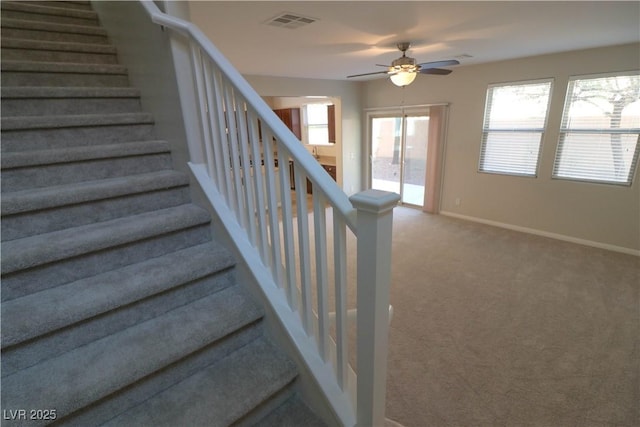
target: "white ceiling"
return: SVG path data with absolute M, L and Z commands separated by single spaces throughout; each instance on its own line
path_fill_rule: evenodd
M 189 3 L 191 18 L 242 74 L 343 80 L 348 75 L 384 70 L 374 64 L 389 64 L 401 54 L 394 45 L 407 40 L 413 44 L 408 53 L 420 63 L 445 59 L 460 59 L 460 66 L 543 54 L 629 43 L 640 41 L 640 1 L 613 2 L 609 1 L 505 1 L 499 2 L 469 1 L 193 1 Z M 314 23 L 293 30 L 266 25 L 265 22 L 284 11 L 317 19 Z

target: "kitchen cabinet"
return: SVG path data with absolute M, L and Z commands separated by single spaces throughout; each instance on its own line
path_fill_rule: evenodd
M 301 119 L 300 108 L 286 108 L 284 109 L 279 109 L 273 110 L 276 114 L 294 134 L 300 141 L 302 137 L 301 130 Z
M 323 167 L 333 179 L 335 181 L 337 180 L 336 167 L 337 166 L 333 165 L 322 164 Z
M 327 172 L 332 178 L 335 181 L 337 181 L 336 167 L 335 165 L 325 164 L 321 164 L 321 165 Z M 312 194 L 312 186 L 311 182 L 307 179 L 307 192 L 308 194 Z
M 335 119 L 335 105 L 332 104 L 327 106 L 327 113 L 328 119 L 327 117 L 328 129 L 328 139 L 329 143 L 336 143 Z

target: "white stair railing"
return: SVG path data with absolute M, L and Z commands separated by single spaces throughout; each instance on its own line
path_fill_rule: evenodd
M 341 423 L 346 426 L 384 426 L 391 249 L 392 210 L 399 200 L 398 194 L 371 190 L 348 197 L 244 79 L 195 25 L 161 12 L 153 2 L 142 0 L 142 4 L 153 22 L 171 30 L 172 40 L 183 48 L 177 61 L 188 57 L 191 76 L 188 83 L 179 81 L 179 90 L 186 124 L 197 123 L 197 132 L 188 131 L 190 168 L 274 310 Z M 356 349 L 350 349 L 348 343 L 348 309 L 357 309 Z M 349 261 L 347 247 L 354 238 L 357 242 L 356 272 Z M 349 290 L 356 288 L 355 307 L 348 307 Z M 350 367 L 351 353 L 356 350 L 357 376 Z M 307 180 L 312 186 L 311 210 L 307 203 Z M 356 286 L 349 287 L 349 279 L 357 275 Z M 196 121 L 187 111 L 195 112 Z

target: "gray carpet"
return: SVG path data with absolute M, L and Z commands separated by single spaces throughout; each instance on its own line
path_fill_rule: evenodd
M 391 301 L 395 308 L 390 335 L 387 416 L 407 427 L 445 426 L 640 426 L 639 344 L 640 340 L 640 259 L 636 257 L 401 208 L 394 210 L 393 275 Z

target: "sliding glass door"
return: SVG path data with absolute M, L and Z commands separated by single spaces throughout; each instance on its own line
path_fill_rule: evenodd
M 419 206 L 424 204 L 428 135 L 429 127 L 429 117 L 427 113 L 371 115 L 369 120 L 371 140 L 371 188 L 399 193 L 402 203 Z

